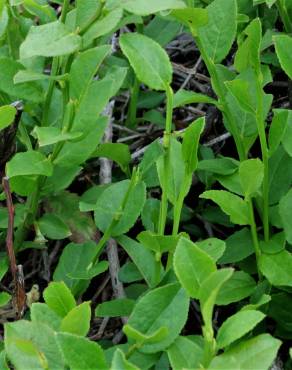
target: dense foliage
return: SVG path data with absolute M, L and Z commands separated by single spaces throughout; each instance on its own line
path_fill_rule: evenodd
M 178 369 L 267 370 L 273 365 L 286 370 L 292 367 L 289 352 L 292 336 L 292 109 L 292 0 L 0 0 L 0 167 L 2 182 L 0 197 L 0 320 L 1 324 L 0 369 Z

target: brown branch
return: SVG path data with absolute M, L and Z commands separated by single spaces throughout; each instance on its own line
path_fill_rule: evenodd
M 8 213 L 8 224 L 6 240 L 6 247 L 8 258 L 9 258 L 10 266 L 11 273 L 14 281 L 15 282 L 17 275 L 17 268 L 15 255 L 14 250 L 13 242 L 14 222 L 14 207 L 12 199 L 8 177 L 3 177 L 2 182 L 3 187 L 6 197 L 6 202 Z
M 6 202 L 8 213 L 8 224 L 6 242 L 6 248 L 9 261 L 10 264 L 10 268 L 13 280 L 14 287 L 13 300 L 14 307 L 17 314 L 17 318 L 20 319 L 23 314 L 25 306 L 26 298 L 22 265 L 16 265 L 16 259 L 14 249 L 13 241 L 14 229 L 14 207 L 8 177 L 3 177 L 2 182 L 6 198 Z

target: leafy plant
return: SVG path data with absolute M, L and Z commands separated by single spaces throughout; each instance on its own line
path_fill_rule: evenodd
M 243 369 L 269 369 L 276 359 L 291 368 L 289 341 L 292 337 L 291 306 L 292 265 L 291 234 L 292 135 L 291 100 L 292 59 L 291 54 L 292 7 L 289 0 L 123 0 L 77 1 L 61 0 L 0 0 L 0 168 L 2 183 L 0 198 L 0 309 L 1 317 L 0 368 L 31 369 Z

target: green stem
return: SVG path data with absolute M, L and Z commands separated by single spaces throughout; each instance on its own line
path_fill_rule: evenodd
M 132 345 L 129 349 L 125 356 L 127 358 L 125 359 L 129 359 L 132 354 L 142 346 L 137 343 L 136 343 Z
M 166 120 L 164 136 L 163 141 L 163 145 L 165 149 L 163 172 L 162 181 L 162 196 L 160 208 L 159 222 L 158 233 L 163 236 L 165 230 L 167 215 L 168 205 L 167 188 L 167 184 L 170 168 L 170 162 L 169 164 L 170 156 L 170 148 L 171 142 L 170 137 L 172 129 L 172 123 L 173 101 L 173 92 L 170 86 L 167 86 L 166 89 L 167 105 L 166 112 Z
M 229 108 L 225 98 L 225 92 L 221 86 L 220 80 L 215 67 L 213 63 L 205 52 L 199 38 L 195 38 L 198 47 L 201 55 L 204 61 L 210 75 L 213 88 L 218 97 L 219 103 L 221 105 L 223 113 L 224 113 L 230 127 L 230 131 L 234 139 L 240 161 L 246 160 L 246 155 L 243 143 L 240 136 L 236 123 Z
M 209 329 L 206 329 L 206 327 L 203 327 L 204 347 L 203 357 L 202 362 L 204 369 L 207 369 L 215 354 L 216 353 L 215 348 L 214 334 L 212 326 L 212 322 L 208 325 Z M 207 330 L 209 330 L 209 333 L 207 333 Z
M 184 200 L 187 194 L 191 180 L 192 174 L 185 174 L 183 181 L 178 198 L 176 204 L 174 205 L 173 218 L 173 225 L 172 234 L 173 236 L 178 235 L 181 216 Z
M 259 261 L 261 254 L 258 237 L 256 224 L 254 214 L 254 210 L 252 201 L 249 197 L 248 199 L 246 199 L 248 206 L 249 211 L 250 225 L 253 243 L 254 249 L 255 250 L 257 269 L 259 278 L 261 281 L 261 275 L 259 265 Z
M 61 13 L 60 20 L 62 23 L 65 23 L 69 8 L 70 2 L 70 0 L 64 0 L 63 2 L 62 9 Z
M 126 125 L 129 127 L 135 127 L 136 125 L 137 109 L 137 105 L 140 87 L 140 83 L 136 76 L 134 82 L 132 89 L 131 90 L 131 95 L 129 107 L 127 115 Z
M 93 261 L 93 265 L 97 262 L 98 258 L 107 242 L 111 237 L 113 228 L 114 228 L 119 221 L 120 218 L 117 214 L 117 217 L 114 217 L 111 222 L 107 229 L 106 229 L 104 234 L 98 243 L 97 252 L 97 253 Z M 130 183 L 126 193 L 123 199 L 122 204 L 120 209 L 120 213 L 121 215 L 123 211 L 129 198 L 131 192 L 135 186 L 140 176 L 138 170 L 134 167 Z
M 47 126 L 48 124 L 48 116 L 51 104 L 52 97 L 55 85 L 55 79 L 50 79 L 49 84 L 47 92 L 43 109 L 43 115 L 42 119 L 41 126 Z M 58 57 L 54 57 L 52 63 L 51 72 L 51 76 L 57 76 L 59 70 L 60 64 L 60 58 Z M 67 16 L 67 13 L 69 8 L 70 0 L 64 0 L 61 13 L 60 20 L 64 24 Z
M 263 162 L 264 166 L 263 192 L 263 217 L 264 237 L 265 241 L 269 241 L 269 156 L 267 143 L 265 129 L 265 125 L 263 117 L 263 93 L 260 81 L 257 81 L 257 106 L 256 117 L 259 136 Z
M 44 184 L 45 184 L 46 178 L 45 176 L 38 176 L 37 183 L 35 191 L 29 196 L 27 200 L 28 210 L 24 221 L 18 229 L 17 229 L 15 237 L 15 242 L 16 248 L 20 248 L 22 244 L 25 239 L 30 226 L 33 224 L 37 215 L 39 203 L 41 195 L 41 191 Z M 48 115 L 51 103 L 55 82 L 54 80 L 50 80 L 47 94 L 46 95 L 45 101 L 43 109 L 43 115 L 41 125 L 46 127 L 48 119 Z M 61 16 L 60 18 L 62 22 L 65 22 L 70 0 L 64 0 Z M 53 58 L 52 66 L 51 75 L 55 76 L 58 74 L 59 66 L 59 57 Z

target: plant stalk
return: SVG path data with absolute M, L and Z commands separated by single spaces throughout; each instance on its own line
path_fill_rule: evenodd
M 263 192 L 263 217 L 264 237 L 265 241 L 269 241 L 269 158 L 268 149 L 265 130 L 265 126 L 263 118 L 263 94 L 260 82 L 259 80 L 257 83 L 257 97 L 258 99 L 256 115 L 257 124 L 259 136 L 263 162 L 264 166 Z
M 173 92 L 170 86 L 166 86 L 167 107 L 166 112 L 166 120 L 164 136 L 163 141 L 163 145 L 165 149 L 164 160 L 163 158 L 164 164 L 163 168 L 162 189 L 162 196 L 160 208 L 159 224 L 158 231 L 159 235 L 163 235 L 165 230 L 167 215 L 168 205 L 167 186 L 167 182 L 170 170 L 170 148 L 171 142 L 170 138 L 172 129 L 172 124 L 173 102 Z
M 251 198 L 247 198 L 246 200 L 248 205 L 250 222 L 251 233 L 252 235 L 253 244 L 255 252 L 257 268 L 259 279 L 260 281 L 262 278 L 259 266 L 259 261 L 261 254 L 258 237 L 256 224 L 254 214 L 254 210 L 252 200 Z

